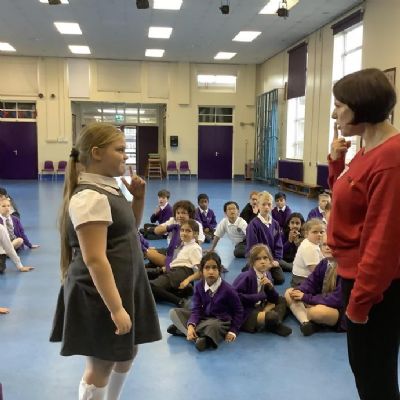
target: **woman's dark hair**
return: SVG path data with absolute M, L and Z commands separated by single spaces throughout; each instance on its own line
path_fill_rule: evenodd
M 202 258 L 200 264 L 200 270 L 202 273 L 205 263 L 210 260 L 214 260 L 216 263 L 218 267 L 219 273 L 221 274 L 223 268 L 222 265 L 221 260 L 219 256 L 216 252 L 207 252 Z
M 181 208 L 187 211 L 190 219 L 194 219 L 195 217 L 195 207 L 190 201 L 184 200 L 180 200 L 173 205 L 173 215 L 175 219 L 177 209 L 180 208 Z
M 294 218 L 299 218 L 301 222 L 301 226 L 303 226 L 305 222 L 305 220 L 302 214 L 297 212 L 291 213 L 285 224 L 283 230 L 286 237 L 288 236 L 290 230 L 289 225 L 290 220 Z M 302 233 L 301 231 L 300 233 Z
M 378 69 L 373 68 L 369 68 L 347 75 L 335 83 L 333 87 L 333 93 L 335 98 L 342 103 L 346 104 L 354 113 L 354 118 L 351 124 L 366 123 L 376 123 L 383 122 L 389 115 L 396 103 L 396 93 L 394 88 L 384 73 Z

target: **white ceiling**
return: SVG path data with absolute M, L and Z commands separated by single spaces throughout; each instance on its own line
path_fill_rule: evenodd
M 213 59 L 218 51 L 237 52 L 236 56 L 229 61 L 223 60 L 218 63 L 246 64 L 260 63 L 293 44 L 318 28 L 328 23 L 360 3 L 360 0 L 301 0 L 290 12 L 289 18 L 284 19 L 274 15 L 258 15 L 268 0 L 183 0 L 181 11 L 152 10 L 137 10 L 135 0 L 69 0 L 70 4 L 56 6 L 43 4 L 36 0 L 0 0 L 0 42 L 8 42 L 17 49 L 17 53 L 0 53 L 4 54 L 30 56 L 77 57 L 69 52 L 68 45 L 89 45 L 93 54 L 79 57 L 103 59 L 176 61 L 209 63 L 218 62 Z M 82 36 L 60 34 L 53 25 L 55 21 L 78 22 L 83 32 Z M 149 39 L 147 35 L 149 26 L 169 26 L 175 28 L 169 40 Z M 263 32 L 253 43 L 232 42 L 232 38 L 241 30 L 255 30 Z M 165 57 L 158 59 L 144 58 L 146 48 L 165 48 Z M 230 15 L 222 15 L 218 8 L 228 1 L 230 5 Z

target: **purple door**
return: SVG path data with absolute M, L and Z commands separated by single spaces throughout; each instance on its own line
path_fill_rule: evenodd
M 35 122 L 0 122 L 0 178 L 5 179 L 38 179 L 38 174 L 37 137 L 37 130 Z
M 198 131 L 198 179 L 232 179 L 232 150 L 233 126 L 199 126 Z
M 137 174 L 144 176 L 146 171 L 146 167 L 149 153 L 158 153 L 158 126 L 138 126 L 137 137 Z

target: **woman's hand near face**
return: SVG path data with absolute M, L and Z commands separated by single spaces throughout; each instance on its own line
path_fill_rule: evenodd
M 344 137 L 339 137 L 338 132 L 337 124 L 335 121 L 334 126 L 334 135 L 333 140 L 331 144 L 331 147 L 330 156 L 332 160 L 336 160 L 343 157 L 347 153 L 348 149 L 351 145 L 351 141 L 346 141 Z

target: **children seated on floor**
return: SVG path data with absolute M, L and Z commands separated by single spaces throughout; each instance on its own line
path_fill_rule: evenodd
M 308 222 L 311 219 L 316 218 L 320 219 L 324 222 L 327 223 L 325 210 L 327 204 L 331 202 L 331 197 L 329 193 L 324 192 L 319 194 L 318 199 L 318 207 L 313 208 L 309 213 L 307 219 Z
M 209 252 L 201 258 L 200 269 L 202 276 L 202 280 L 197 283 L 192 300 L 192 311 L 182 308 L 175 308 L 170 311 L 170 317 L 173 323 L 168 329 L 168 333 L 175 335 L 184 334 L 188 340 L 195 342 L 195 346 L 198 351 L 203 351 L 209 348 L 217 348 L 222 341 L 233 342 L 239 333 L 240 326 L 243 319 L 243 308 L 241 302 L 237 293 L 233 287 L 221 278 L 222 266 L 220 257 L 214 252 Z
M 251 192 L 249 197 L 249 201 L 246 205 L 242 210 L 240 214 L 240 217 L 244 219 L 247 223 L 247 224 L 251 223 L 249 222 L 258 215 L 258 208 L 257 204 L 258 198 L 258 192 L 256 191 L 252 191 L 254 192 Z
M 193 293 L 192 281 L 200 278 L 200 274 L 198 269 L 202 256 L 202 250 L 196 241 L 199 230 L 199 226 L 196 220 L 190 219 L 180 225 L 180 244 L 174 253 L 173 260 L 166 264 L 166 271 L 155 279 L 149 281 L 154 297 L 156 301 L 164 301 L 169 302 L 181 307 L 183 306 L 187 297 Z
M 304 232 L 305 238 L 299 246 L 295 257 L 293 263 L 291 286 L 296 287 L 300 285 L 314 270 L 317 264 L 322 260 L 323 256 L 320 249 L 320 245 L 322 238 L 326 231 L 326 226 L 320 219 L 314 218 L 304 224 Z
M 245 220 L 239 216 L 239 207 L 237 203 L 233 201 L 228 201 L 223 206 L 225 217 L 218 224 L 214 233 L 214 237 L 210 251 L 214 251 L 220 239 L 226 234 L 233 243 L 234 245 L 234 256 L 237 258 L 245 258 L 246 248 L 246 234 L 247 224 Z
M 346 328 L 346 324 L 341 291 L 341 280 L 336 271 L 337 265 L 327 244 L 327 237 L 325 233 L 320 247 L 325 258 L 317 265 L 315 269 L 301 285 L 297 288 L 290 288 L 286 291 L 285 296 L 287 302 L 293 314 L 301 324 L 300 329 L 304 336 L 308 336 L 318 331 L 323 325 L 333 327 L 338 331 L 344 331 Z
M 275 201 L 275 206 L 272 210 L 271 212 L 272 218 L 278 222 L 282 230 L 283 230 L 285 226 L 288 219 L 292 212 L 290 208 L 287 206 L 286 201 L 286 194 L 282 192 L 279 192 L 274 195 Z
M 214 232 L 217 225 L 216 218 L 214 211 L 208 207 L 209 205 L 209 198 L 207 194 L 201 193 L 198 197 L 198 206 L 195 212 L 195 220 L 201 223 L 205 237 L 205 243 L 209 243 L 213 240 L 214 236 Z
M 268 247 L 263 244 L 256 244 L 251 248 L 249 256 L 249 270 L 241 273 L 233 282 L 233 286 L 239 294 L 244 310 L 244 318 L 241 326 L 241 330 L 252 333 L 256 332 L 265 331 L 271 332 L 281 336 L 289 336 L 293 331 L 282 323 L 286 315 L 286 302 L 284 298 L 279 296 L 273 285 L 270 273 L 272 266 L 273 258 Z

